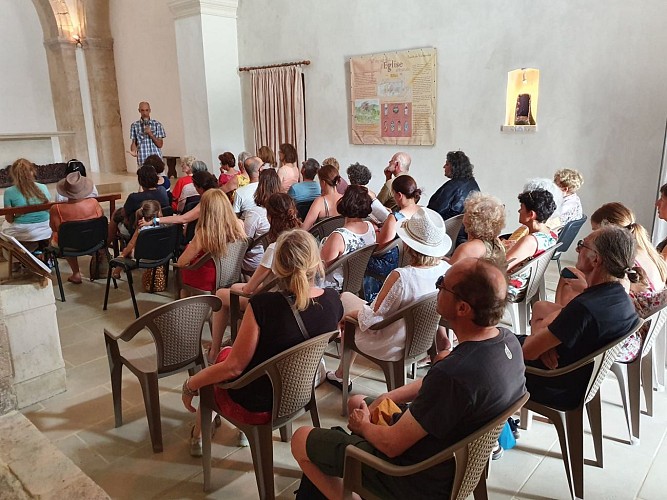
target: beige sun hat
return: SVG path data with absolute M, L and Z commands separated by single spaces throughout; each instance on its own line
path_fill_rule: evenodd
M 81 199 L 85 198 L 92 193 L 94 185 L 92 180 L 82 176 L 80 172 L 72 172 L 58 182 L 56 186 L 56 189 L 59 194 L 69 199 Z
M 396 231 L 398 236 L 404 243 L 415 251 L 428 256 L 439 257 L 443 257 L 449 251 L 452 243 L 450 237 L 446 234 L 444 221 L 438 213 L 428 208 L 421 207 L 412 217 L 404 222 Z

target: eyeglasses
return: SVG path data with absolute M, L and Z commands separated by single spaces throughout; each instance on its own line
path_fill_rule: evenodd
M 584 240 L 580 240 L 577 242 L 576 249 L 578 251 L 580 251 L 582 247 L 590 250 L 596 253 L 598 253 L 597 250 L 591 247 L 587 246 L 584 242 Z
M 441 275 L 437 280 L 435 284 L 436 289 L 446 291 L 450 293 L 460 299 L 463 300 L 458 294 L 449 288 L 448 288 L 444 286 L 444 281 L 445 275 Z

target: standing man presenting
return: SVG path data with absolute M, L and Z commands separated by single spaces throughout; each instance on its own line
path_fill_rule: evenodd
M 163 127 L 161 123 L 150 118 L 151 109 L 149 102 L 140 102 L 138 110 L 141 116 L 140 120 L 132 123 L 130 134 L 131 141 L 130 154 L 137 158 L 137 166 L 142 166 L 145 159 L 149 156 L 155 154 L 162 158 L 162 154 L 161 149 L 166 135 Z

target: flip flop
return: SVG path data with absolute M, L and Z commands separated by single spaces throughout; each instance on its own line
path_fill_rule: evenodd
M 72 278 L 73 277 L 70 277 L 66 280 L 69 282 L 75 284 L 82 284 L 82 280 L 80 279 L 77 280 Z

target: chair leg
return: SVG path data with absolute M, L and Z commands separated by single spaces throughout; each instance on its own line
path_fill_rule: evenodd
M 583 444 L 583 408 L 565 412 L 566 428 L 566 436 L 567 444 L 569 469 L 571 473 L 570 487 L 574 498 L 584 499 L 584 493 L 583 481 L 584 469 Z M 563 456 L 565 461 L 565 452 Z
M 151 439 L 154 453 L 162 452 L 163 448 L 161 428 L 161 423 L 159 399 L 159 391 L 157 377 L 157 373 L 149 373 L 139 378 L 144 400 Z
M 136 319 L 140 316 L 137 304 L 134 290 L 133 285 L 133 281 L 131 269 L 126 272 L 127 276 L 128 286 L 129 286 L 131 297 L 133 304 Z
M 639 361 L 641 365 L 641 382 L 646 403 L 647 415 L 649 416 L 653 416 L 653 355 L 652 350 Z
M 520 422 L 519 427 L 523 430 L 530 430 L 532 423 L 532 414 L 533 412 L 529 410 L 524 407 L 522 407 L 520 411 Z
M 388 391 L 391 391 L 397 388 L 405 385 L 405 367 L 402 360 L 397 362 L 389 362 L 381 367 L 384 369 Z
M 667 343 L 667 335 L 665 331 L 665 325 L 658 334 L 653 349 L 653 361 L 656 390 L 661 392 L 665 390 L 665 358 Z
M 602 429 L 602 424 L 601 401 L 600 392 L 598 391 L 596 395 L 586 406 L 589 421 L 594 444 L 594 448 L 596 461 L 596 466 L 602 468 L 603 466 L 603 452 Z
M 283 426 L 279 428 L 282 443 L 283 442 L 290 442 L 292 437 L 293 432 L 292 431 L 292 424 L 293 423 L 289 422 Z
M 314 390 L 311 397 L 311 401 L 308 406 L 308 410 L 310 411 L 311 419 L 314 427 L 320 427 L 320 423 L 318 410 L 314 392 Z
M 61 298 L 61 302 L 65 302 L 65 296 L 62 281 L 61 275 L 58 262 L 58 258 L 55 254 L 53 257 L 54 262 L 54 266 L 58 283 Z
M 628 394 L 630 406 L 631 426 L 631 444 L 639 444 L 640 413 L 641 395 L 641 368 L 640 359 L 638 359 L 634 362 L 630 363 L 626 366 L 628 376 L 627 380 Z
M 204 492 L 208 492 L 210 490 L 211 470 L 211 429 L 212 411 L 210 405 L 200 402 L 201 420 L 202 444 L 202 453 L 203 481 L 204 483 L 203 488 Z
M 486 481 L 486 474 L 483 472 L 480 477 L 479 481 L 477 485 L 473 491 L 474 500 L 488 500 L 488 495 Z M 488 469 L 488 463 L 487 465 L 487 471 Z
M 242 430 L 245 432 L 249 440 L 259 494 L 261 500 L 275 499 L 273 469 L 273 455 L 272 430 L 269 424 L 259 426 L 249 426 Z
M 555 259 L 557 261 L 559 276 L 562 271 L 560 259 L 560 255 Z
M 115 422 L 115 427 L 119 427 L 123 425 L 122 418 L 122 399 L 121 395 L 122 387 L 122 364 L 115 359 L 113 354 L 110 350 L 110 346 L 107 346 L 110 369 L 110 373 Z
M 343 379 L 342 402 L 342 416 L 347 416 L 347 401 L 349 396 L 348 391 L 349 382 L 350 378 L 350 360 L 351 350 L 345 346 L 345 339 L 342 342 L 342 350 L 341 359 L 343 368 L 342 381 Z
M 633 437 L 633 419 L 629 395 L 628 378 L 628 366 L 624 366 L 619 363 L 613 363 L 610 368 L 610 369 L 614 374 L 617 379 L 624 409 L 630 442 L 632 445 Z
M 112 272 L 113 268 L 111 264 L 109 266 L 107 280 L 105 294 L 103 309 L 103 310 L 107 310 L 109 292 L 111 279 L 112 277 Z M 114 282 L 115 284 L 115 279 Z

